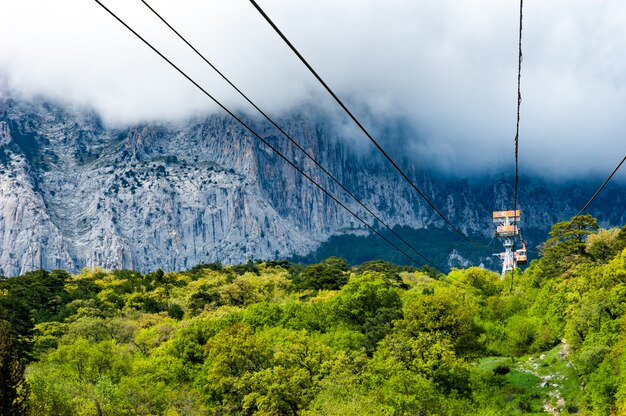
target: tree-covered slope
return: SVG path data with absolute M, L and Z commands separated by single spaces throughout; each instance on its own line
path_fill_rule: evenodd
M 204 264 L 185 272 L 141 274 L 132 270 L 86 269 L 74 276 L 62 271 L 39 271 L 0 281 L 0 397 L 2 414 L 55 415 L 422 415 L 515 415 L 535 413 L 605 415 L 626 413 L 626 367 L 624 319 L 626 308 L 626 229 L 598 230 L 593 219 L 585 216 L 569 229 L 557 224 L 540 257 L 523 273 L 519 271 L 504 278 L 481 268 L 457 269 L 442 277 L 378 260 L 353 267 L 335 257 L 307 267 L 287 262 L 262 262 L 223 267 L 219 264 Z

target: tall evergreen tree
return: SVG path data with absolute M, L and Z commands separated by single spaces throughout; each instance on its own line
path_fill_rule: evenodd
M 26 414 L 25 409 L 26 387 L 24 379 L 24 367 L 20 359 L 10 324 L 6 321 L 0 321 L 0 416 L 18 416 Z

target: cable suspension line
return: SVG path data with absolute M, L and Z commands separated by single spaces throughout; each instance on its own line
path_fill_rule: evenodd
M 520 114 L 520 109 L 522 100 L 521 91 L 521 73 L 523 57 L 522 50 L 522 41 L 523 19 L 523 0 L 520 0 L 519 27 L 518 56 L 517 94 L 517 113 L 516 122 L 515 145 L 515 173 L 514 196 L 514 210 L 517 210 L 519 175 L 519 165 L 518 161 L 519 157 L 519 136 Z
M 174 69 L 184 77 L 224 111 L 233 118 L 254 136 L 291 166 L 325 194 L 359 221 L 391 246 L 420 267 L 424 265 L 399 247 L 366 222 L 310 176 L 291 161 L 281 152 L 267 141 L 251 127 L 214 97 L 174 63 L 149 42 L 145 39 L 99 0 L 93 0 L 154 52 Z
M 518 63 L 517 86 L 517 102 L 516 125 L 516 130 L 514 142 L 515 146 L 514 154 L 515 158 L 515 171 L 514 194 L 513 208 L 515 213 L 517 210 L 518 195 L 519 179 L 519 137 L 520 115 L 520 111 L 522 99 L 521 92 L 521 73 L 523 57 L 522 50 L 523 17 L 523 0 L 520 0 L 519 15 L 519 27 L 518 50 Z M 522 239 L 522 248 L 524 255 L 524 261 L 526 261 L 526 246 Z M 518 258 L 516 254 L 513 254 L 513 266 L 516 266 Z M 514 276 L 514 272 L 511 276 L 510 286 L 509 290 L 512 291 Z M 515 249 L 515 239 L 513 239 L 511 249 L 513 253 L 517 253 Z M 514 217 L 513 225 L 517 228 L 517 216 Z
M 196 48 L 160 14 L 144 0 L 140 1 L 175 34 L 225 81 L 243 98 L 283 135 L 298 149 L 344 191 L 388 230 L 415 253 L 436 269 L 441 272 L 436 264 L 418 250 L 411 244 L 394 230 L 379 216 L 369 208 L 352 192 L 319 162 L 290 135 L 282 128 L 266 113 L 260 108 L 243 92 Z
M 584 206 L 572 219 L 569 223 L 567 227 L 563 231 L 563 233 L 569 230 L 575 221 L 577 219 L 581 216 L 604 188 L 624 163 L 626 160 L 626 156 L 625 156 L 613 171 L 606 179 Z
M 334 92 L 282 32 L 258 4 L 255 0 L 249 0 L 256 9 L 293 52 L 334 99 L 343 110 L 400 174 L 432 209 L 459 235 L 465 240 L 475 246 L 483 246 L 479 243 L 476 243 L 454 225 L 415 184 L 391 157 L 342 101 Z

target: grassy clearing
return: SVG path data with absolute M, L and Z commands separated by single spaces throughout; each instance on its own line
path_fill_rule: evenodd
M 562 355 L 562 347 L 558 346 L 544 353 L 523 356 L 519 358 L 499 357 L 487 357 L 480 360 L 476 363 L 477 368 L 491 378 L 490 384 L 495 393 L 504 400 L 502 412 L 510 415 L 549 414 L 548 410 L 555 409 L 564 414 L 576 413 L 578 406 L 578 401 L 581 394 L 580 382 L 578 376 L 566 357 Z

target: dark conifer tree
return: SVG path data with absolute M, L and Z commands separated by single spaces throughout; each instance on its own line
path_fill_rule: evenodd
M 0 321 L 0 416 L 18 416 L 26 414 L 26 385 L 24 379 L 24 367 L 20 359 L 14 337 L 12 333 L 10 324 L 6 321 Z

